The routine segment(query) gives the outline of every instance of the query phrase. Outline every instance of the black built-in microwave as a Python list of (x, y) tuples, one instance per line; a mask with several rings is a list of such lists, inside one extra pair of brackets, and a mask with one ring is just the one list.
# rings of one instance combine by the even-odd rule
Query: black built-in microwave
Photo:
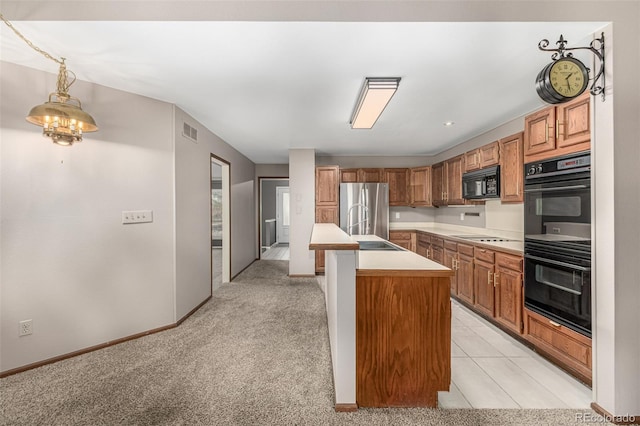
[(500, 166), (494, 166), (475, 171), (464, 173), (462, 179), (462, 193), (464, 199), (479, 199), (500, 198)]

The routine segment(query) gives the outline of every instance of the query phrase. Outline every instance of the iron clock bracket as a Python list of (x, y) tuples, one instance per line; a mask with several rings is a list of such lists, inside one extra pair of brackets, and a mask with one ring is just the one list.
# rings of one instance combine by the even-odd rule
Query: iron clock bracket
[[(600, 94), (603, 102), (605, 99), (605, 62), (604, 58), (605, 54), (605, 49), (604, 34), (602, 31), (600, 38), (596, 38), (591, 42), (589, 46), (569, 48), (565, 46), (567, 42), (561, 34), (560, 39), (556, 42), (557, 48), (548, 48), (549, 44), (548, 40), (544, 39), (539, 42), (538, 47), (540, 50), (550, 52), (556, 52), (551, 56), (553, 61), (566, 57), (573, 57), (571, 51), (578, 50), (587, 50), (592, 52), (600, 61), (600, 68), (596, 75), (589, 79), (592, 81), (590, 89), (590, 93), (595, 96)], [(587, 68), (590, 75), (591, 73), (591, 69)], [(597, 84), (600, 79), (600, 85), (595, 85)]]

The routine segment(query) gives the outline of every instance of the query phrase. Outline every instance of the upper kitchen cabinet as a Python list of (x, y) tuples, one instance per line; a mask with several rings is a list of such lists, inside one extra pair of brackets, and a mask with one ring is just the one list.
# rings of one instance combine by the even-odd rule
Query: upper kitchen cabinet
[(358, 182), (358, 169), (340, 169), (340, 183), (353, 183)]
[(385, 168), (384, 171), (385, 180), (388, 184), (389, 190), (389, 206), (405, 206), (409, 205), (410, 198), (409, 195), (409, 186), (410, 173), (408, 168)]
[(358, 170), (358, 176), (359, 182), (370, 183), (376, 183), (384, 181), (384, 174), (382, 168), (363, 168)]
[(442, 162), (433, 165), (431, 170), (432, 176), (432, 206), (442, 206), (446, 205), (445, 191), (446, 191), (446, 162)]
[(469, 151), (465, 154), (465, 172), (477, 170), (487, 167), (498, 165), (500, 161), (500, 151), (499, 142), (496, 141), (476, 149)]
[(432, 206), (431, 195), (431, 167), (427, 166), (423, 167), (415, 168), (410, 169), (410, 201), (412, 206)]
[(339, 202), (339, 166), (318, 166), (315, 171), (316, 187), (315, 196), (316, 206), (338, 206)]
[(465, 168), (465, 160), (464, 155), (460, 155), (447, 160), (447, 188), (446, 195), (447, 205), (464, 205), (465, 203), (462, 192), (462, 178)]
[(462, 194), (462, 175), (465, 169), (465, 155), (463, 154), (432, 166), (432, 206), (461, 205), (466, 204)]
[(499, 140), (500, 158), (500, 197), (502, 202), (507, 203), (516, 203), (524, 201), (524, 196), (523, 145), (523, 131)]
[(569, 102), (556, 106), (552, 106), (536, 112), (525, 118), (524, 143), (524, 162), (528, 163), (571, 153), (585, 151), (590, 149), (590, 93), (586, 92), (585, 94)]
[(340, 169), (340, 182), (345, 183), (357, 182), (370, 183), (378, 183), (384, 181), (384, 174), (382, 168), (360, 168), (356, 169)]

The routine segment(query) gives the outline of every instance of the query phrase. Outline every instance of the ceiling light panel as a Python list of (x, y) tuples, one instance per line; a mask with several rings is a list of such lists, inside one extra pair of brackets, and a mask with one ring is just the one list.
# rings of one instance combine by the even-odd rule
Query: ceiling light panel
[(352, 129), (371, 129), (397, 90), (399, 84), (400, 78), (375, 78), (369, 77), (366, 78), (359, 95), (350, 121)]

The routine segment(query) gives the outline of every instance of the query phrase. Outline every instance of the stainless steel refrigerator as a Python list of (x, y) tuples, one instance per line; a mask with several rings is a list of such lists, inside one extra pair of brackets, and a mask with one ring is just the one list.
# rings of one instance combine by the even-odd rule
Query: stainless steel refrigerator
[(387, 183), (342, 183), (340, 186), (340, 228), (350, 235), (370, 235), (374, 234), (388, 241), (389, 233), (389, 196)]

